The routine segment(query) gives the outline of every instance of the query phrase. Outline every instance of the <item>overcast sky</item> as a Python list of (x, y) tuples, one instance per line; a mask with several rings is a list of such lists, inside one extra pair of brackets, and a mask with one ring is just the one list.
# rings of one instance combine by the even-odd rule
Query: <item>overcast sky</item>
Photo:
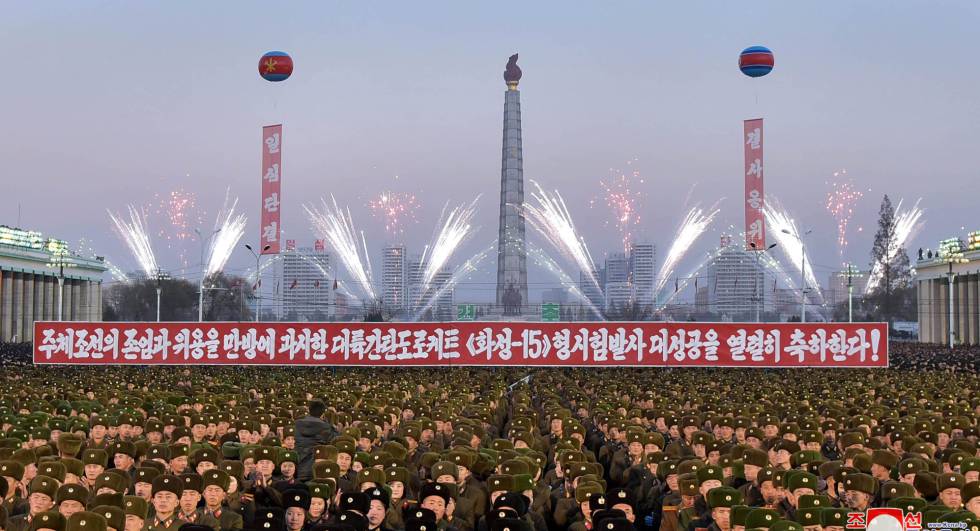
[[(301, 207), (331, 193), (354, 209), (354, 219), (376, 251), (387, 238), (381, 223), (359, 208), (382, 188), (416, 192), (423, 209), (401, 239), (416, 249), (428, 239), (444, 202), (460, 203), (481, 194), (477, 233), (467, 253), (495, 239), (499, 189), (504, 66), (510, 53), (520, 52), (525, 177), (561, 191), (597, 259), (621, 246), (606, 209), (588, 207), (603, 196), (598, 181), (630, 163), (643, 177), (639, 236), (665, 249), (688, 200), (708, 205), (722, 199), (719, 221), (693, 252), (700, 253), (716, 245), (721, 231), (742, 221), (742, 119), (765, 117), (767, 191), (778, 198), (803, 227), (813, 229), (810, 251), (821, 283), (839, 263), (836, 225), (824, 207), (832, 173), (843, 168), (865, 196), (857, 206), (844, 259), (867, 264), (881, 195), (923, 201), (926, 224), (909, 251), (980, 228), (977, 211), (980, 80), (976, 57), (980, 4), (974, 1), (825, 2), (558, 2), (537, 1), (453, 2), (19, 2), (6, 5), (0, 26), (7, 67), (0, 91), (7, 131), (0, 146), (4, 201), (0, 201), (0, 224), (15, 225), (21, 205), (21, 226), (74, 242), (83, 237), (126, 270), (135, 265), (110, 227), (106, 210), (146, 204), (178, 187), (194, 192), (210, 223), (228, 188), (249, 215), (248, 242), (257, 238), (261, 125), (284, 123), (283, 228), (302, 244), (315, 238)], [(774, 50), (776, 67), (767, 78), (748, 79), (736, 68), (739, 50), (758, 43)], [(291, 79), (269, 84), (257, 75), (257, 59), (267, 50), (286, 50), (296, 62)], [(244, 249), (232, 258), (231, 270), (245, 269), (252, 259)], [(490, 259), (473, 282), (492, 282), (495, 261)], [(531, 281), (554, 285), (553, 279), (533, 270)], [(170, 251), (157, 248), (164, 265), (173, 262)]]

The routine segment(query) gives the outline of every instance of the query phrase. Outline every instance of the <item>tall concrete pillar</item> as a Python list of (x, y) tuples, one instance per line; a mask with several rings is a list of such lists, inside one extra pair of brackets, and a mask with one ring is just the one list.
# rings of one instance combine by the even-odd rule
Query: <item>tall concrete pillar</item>
[(498, 252), (496, 302), (498, 306), (509, 304), (528, 305), (525, 220), (523, 208), (524, 200), (524, 191), (520, 94), (517, 88), (522, 72), (516, 63), (518, 55), (511, 56), (503, 75), (508, 88), (505, 95), (503, 134), (501, 183), (498, 240)]
[(942, 335), (943, 339), (940, 343), (944, 345), (949, 345), (949, 324), (950, 320), (949, 307), (949, 290), (948, 277), (937, 281), (939, 295), (937, 300), (939, 304), (938, 312), (941, 316), (941, 325), (940, 332)]
[[(102, 291), (103, 287), (101, 281), (96, 283), (95, 288), (96, 298), (95, 296), (96, 304), (94, 310), (95, 313), (93, 317), (93, 321), (101, 322), (103, 319), (103, 302), (102, 298), (103, 294)], [(335, 308), (332, 304), (330, 308)]]
[(0, 270), (0, 341), (10, 341), (13, 321), (12, 310), (12, 273), (7, 271)]
[(917, 314), (919, 325), (919, 340), (922, 342), (929, 342), (929, 327), (931, 326), (929, 322), (929, 315), (926, 296), (925, 295), (927, 283), (921, 279), (915, 282), (916, 291), (917, 309)]
[(24, 314), (23, 325), (20, 333), (22, 338), (26, 340), (33, 337), (32, 333), (34, 316), (34, 293), (35, 289), (34, 282), (35, 273), (24, 273), (24, 296), (23, 300), (24, 308)]
[(81, 296), (81, 280), (76, 279), (72, 283), (72, 314), (71, 320), (76, 321), (80, 320), (82, 299)]
[(978, 331), (976, 315), (976, 305), (977, 301), (976, 296), (978, 278), (976, 274), (969, 274), (964, 276), (965, 280), (964, 315), (966, 322), (966, 342), (969, 344), (977, 344), (978, 340)]
[(52, 321), (56, 319), (56, 294), (57, 280), (51, 276), (46, 276), (44, 288), (45, 296), (44, 319), (47, 320)]
[(24, 306), (23, 302), (24, 296), (24, 274), (16, 271), (13, 275), (13, 308), (14, 319), (12, 331), (12, 338), (19, 342), (23, 342), (24, 310)]

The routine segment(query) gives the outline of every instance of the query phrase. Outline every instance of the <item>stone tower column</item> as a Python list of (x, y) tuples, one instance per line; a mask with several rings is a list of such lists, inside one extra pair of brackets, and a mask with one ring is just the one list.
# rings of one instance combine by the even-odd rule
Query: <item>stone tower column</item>
[(520, 294), (519, 305), (528, 305), (525, 219), (523, 210), (524, 190), (520, 100), (520, 93), (517, 87), (522, 73), (516, 63), (518, 55), (510, 56), (504, 76), (508, 88), (505, 94), (500, 204), (498, 242), (498, 255), (496, 301), (497, 306), (515, 303), (514, 294)]

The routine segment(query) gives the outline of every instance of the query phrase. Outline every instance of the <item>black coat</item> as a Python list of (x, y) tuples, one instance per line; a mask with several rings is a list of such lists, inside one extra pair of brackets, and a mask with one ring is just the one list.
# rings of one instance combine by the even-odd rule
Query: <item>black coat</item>
[(307, 416), (297, 420), (295, 428), (295, 448), (298, 460), (296, 476), (298, 480), (305, 482), (313, 477), (314, 448), (318, 445), (325, 444), (339, 434), (332, 424), (316, 417)]

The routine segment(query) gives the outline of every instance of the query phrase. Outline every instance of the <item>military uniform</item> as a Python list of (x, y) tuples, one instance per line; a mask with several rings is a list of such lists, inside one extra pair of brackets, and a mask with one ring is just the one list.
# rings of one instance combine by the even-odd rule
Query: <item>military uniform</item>
[(155, 515), (148, 518), (144, 523), (143, 531), (178, 531), (183, 524), (188, 523), (174, 515), (166, 519), (161, 519)]

